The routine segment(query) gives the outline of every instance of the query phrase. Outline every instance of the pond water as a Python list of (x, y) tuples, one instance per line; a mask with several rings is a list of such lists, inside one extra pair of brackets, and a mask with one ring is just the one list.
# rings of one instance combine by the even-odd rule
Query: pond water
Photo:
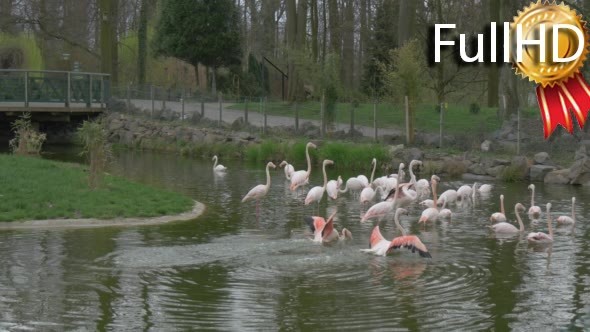
[[(505, 193), (508, 218), (513, 220), (513, 206), (518, 201), (528, 206), (531, 202), (526, 183), (495, 184), (491, 197), (473, 206), (453, 207), (455, 215), (452, 222), (438, 222), (425, 228), (417, 224), (421, 209), (415, 205), (401, 221), (411, 233), (419, 235), (433, 256), (429, 261), (403, 249), (387, 257), (376, 257), (359, 251), (367, 247), (372, 224), (359, 224), (361, 205), (346, 193), (336, 201), (323, 201), (318, 210), (322, 216), (337, 209), (337, 228), (347, 227), (355, 237), (349, 243), (326, 247), (312, 243), (303, 217), (317, 214), (317, 206), (302, 206), (306, 191), (294, 194), (288, 190), (282, 169), (272, 171), (272, 187), (257, 219), (254, 203), (240, 204), (241, 197), (252, 187), (265, 181), (264, 165), (256, 166), (221, 162), (230, 168), (224, 177), (214, 176), (210, 162), (154, 153), (124, 152), (118, 154), (111, 171), (148, 184), (182, 192), (208, 205), (205, 214), (196, 220), (159, 226), (93, 229), (0, 231), (0, 329), (62, 330), (67, 329), (104, 330), (313, 330), (507, 330), (583, 329), (590, 326), (590, 228), (586, 221), (590, 216), (590, 188), (538, 185), (536, 198), (539, 206), (552, 201), (554, 216), (569, 214), (572, 195), (578, 198), (576, 210), (579, 222), (573, 230), (558, 230), (552, 247), (529, 247), (524, 235), (499, 240), (487, 228), (489, 215), (499, 209), (498, 194)], [(532, 223), (524, 215), (526, 230), (546, 230), (546, 222)], [(389, 239), (395, 234), (392, 219), (382, 223), (383, 234)], [(442, 178), (440, 191), (463, 183)], [(316, 167), (312, 173), (312, 185), (321, 184), (321, 174)], [(330, 179), (337, 177), (336, 171), (328, 170)]]

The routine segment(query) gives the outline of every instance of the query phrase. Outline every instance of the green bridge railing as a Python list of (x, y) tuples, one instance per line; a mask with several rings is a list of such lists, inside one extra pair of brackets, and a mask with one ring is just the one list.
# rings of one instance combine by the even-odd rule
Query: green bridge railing
[(42, 71), (11, 69), (0, 69), (0, 103), (15, 102), (23, 102), (25, 107), (29, 107), (29, 103), (63, 103), (65, 107), (69, 107), (73, 103), (85, 103), (87, 107), (92, 107), (92, 104), (99, 102), (101, 109), (110, 96), (110, 75), (101, 73), (76, 72), (64, 71)]

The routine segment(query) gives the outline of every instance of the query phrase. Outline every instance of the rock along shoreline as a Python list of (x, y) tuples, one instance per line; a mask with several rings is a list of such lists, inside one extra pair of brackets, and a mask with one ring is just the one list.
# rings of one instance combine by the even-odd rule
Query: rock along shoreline
[(112, 227), (147, 226), (160, 225), (175, 222), (186, 221), (196, 219), (204, 213), (206, 206), (196, 200), (192, 210), (175, 215), (169, 215), (154, 217), (142, 218), (138, 217), (128, 218), (102, 219), (90, 218), (68, 219), (56, 219), (34, 220), (7, 222), (0, 222), (0, 230), (36, 229), (71, 228), (89, 228)]

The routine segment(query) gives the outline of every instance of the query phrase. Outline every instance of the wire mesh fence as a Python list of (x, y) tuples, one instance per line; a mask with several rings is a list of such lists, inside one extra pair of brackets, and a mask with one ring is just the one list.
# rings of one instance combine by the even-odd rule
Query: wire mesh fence
[[(536, 107), (522, 107), (510, 118), (504, 119), (496, 108), (481, 107), (474, 103), (470, 105), (450, 104), (436, 104), (419, 101), (411, 106), (401, 101), (390, 101), (380, 100), (361, 102), (334, 102), (330, 104), (323, 99), (316, 99), (299, 102), (288, 102), (275, 98), (212, 94), (176, 89), (166, 89), (155, 86), (126, 86), (113, 89), (113, 95), (130, 110), (152, 119), (176, 121), (199, 121), (206, 118), (206, 125), (267, 134), (285, 133), (316, 138), (331, 138), (357, 140), (372, 140), (389, 144), (408, 144), (408, 128), (413, 128), (414, 140), (412, 144), (465, 151), (482, 148), (482, 143), (488, 140), (496, 141), (491, 148), (514, 154), (523, 154), (536, 151), (572, 152), (576, 145), (570, 143), (589, 138), (586, 132), (577, 132), (574, 136), (558, 131), (550, 141), (545, 141), (542, 136), (542, 124)], [(409, 121), (408, 107), (412, 107), (413, 121)]]

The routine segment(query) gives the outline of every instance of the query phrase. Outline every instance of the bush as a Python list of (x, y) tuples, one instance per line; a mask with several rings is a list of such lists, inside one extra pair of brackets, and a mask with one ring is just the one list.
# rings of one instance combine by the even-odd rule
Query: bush
[(78, 128), (78, 136), (84, 147), (84, 148), (81, 154), (87, 156), (90, 168), (89, 171), (88, 183), (90, 188), (98, 188), (102, 183), (104, 172), (111, 155), (111, 147), (108, 141), (108, 135), (104, 125), (99, 119), (95, 121), (84, 121), (81, 127)]
[(15, 137), (9, 141), (9, 145), (13, 153), (20, 155), (28, 155), (32, 154), (37, 155), (40, 153), (42, 146), (46, 139), (46, 134), (40, 133), (33, 128), (31, 121), (31, 113), (24, 113), (21, 118), (15, 120), (11, 126), (15, 134)]
[(469, 107), (470, 113), (474, 114), (478, 114), (480, 110), (480, 105), (477, 103), (471, 103)]

